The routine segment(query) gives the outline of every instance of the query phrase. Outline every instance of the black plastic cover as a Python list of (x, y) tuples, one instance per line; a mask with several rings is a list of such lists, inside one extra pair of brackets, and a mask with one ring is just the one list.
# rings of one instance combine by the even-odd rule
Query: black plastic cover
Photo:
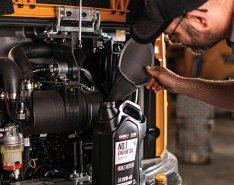
[(14, 12), (14, 10), (12, 0), (3, 0), (5, 1), (0, 1), (0, 15), (9, 14), (15, 13)]

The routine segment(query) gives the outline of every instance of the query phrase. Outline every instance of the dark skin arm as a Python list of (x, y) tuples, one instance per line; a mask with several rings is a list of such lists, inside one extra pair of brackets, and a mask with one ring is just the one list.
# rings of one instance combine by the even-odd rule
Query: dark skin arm
[(151, 81), (146, 85), (146, 89), (152, 89), (155, 93), (163, 89), (167, 90), (173, 93), (178, 93), (186, 95), (202, 101), (219, 108), (231, 111), (234, 111), (234, 81), (231, 80), (227, 81), (220, 81), (206, 80), (198, 78), (188, 78), (182, 77), (176, 74), (165, 68), (161, 67), (146, 67), (147, 71), (152, 77)]

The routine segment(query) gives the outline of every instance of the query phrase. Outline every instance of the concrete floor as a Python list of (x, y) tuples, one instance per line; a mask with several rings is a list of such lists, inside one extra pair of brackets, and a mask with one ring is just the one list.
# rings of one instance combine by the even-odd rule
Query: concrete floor
[(211, 164), (205, 165), (193, 165), (179, 163), (179, 169), (180, 173), (183, 179), (183, 185), (233, 185), (234, 183), (234, 120), (230, 119), (215, 119), (215, 126), (212, 139), (213, 155)]
[[(183, 185), (234, 185), (234, 118), (230, 118), (230, 114), (228, 118), (223, 117), (215, 119), (215, 123), (211, 141), (213, 150), (212, 160), (210, 164), (203, 165), (195, 164), (189, 164), (179, 163), (179, 172), (182, 177), (183, 181)], [(173, 119), (169, 119), (168, 130), (168, 150), (175, 154), (175, 125), (172, 123), (175, 123)]]
[[(202, 165), (196, 164), (189, 164), (179, 163), (179, 171), (182, 177), (183, 181), (183, 185), (234, 185), (234, 119), (228, 118), (219, 118), (215, 120), (215, 126), (212, 135), (212, 143), (213, 151), (212, 160), (211, 164)], [(169, 134), (169, 149), (173, 150), (173, 148), (170, 144), (173, 140), (173, 136)], [(174, 129), (173, 126), (170, 128), (170, 121), (169, 124), (169, 129)]]

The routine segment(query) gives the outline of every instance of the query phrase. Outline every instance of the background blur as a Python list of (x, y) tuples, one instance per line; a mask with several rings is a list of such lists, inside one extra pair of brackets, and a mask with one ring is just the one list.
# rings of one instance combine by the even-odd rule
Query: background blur
[[(199, 101), (186, 96), (172, 94), (168, 93), (168, 113), (169, 117), (168, 124), (168, 149), (178, 157), (179, 163), (179, 170), (183, 180), (183, 185), (222, 185), (226, 184), (229, 185), (234, 184), (234, 115), (233, 113), (218, 109)], [(201, 56), (194, 56), (189, 49), (180, 47), (170, 46), (167, 47), (167, 64), (169, 69), (180, 75), (188, 77), (197, 77), (214, 80), (231, 80), (234, 76), (234, 56), (233, 56), (230, 48), (226, 45), (226, 41), (222, 41), (212, 48), (205, 54)]]

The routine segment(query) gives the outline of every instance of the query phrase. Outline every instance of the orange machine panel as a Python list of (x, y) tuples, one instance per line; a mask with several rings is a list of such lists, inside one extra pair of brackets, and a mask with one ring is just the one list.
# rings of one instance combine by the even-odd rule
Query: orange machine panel
[[(160, 134), (159, 138), (156, 139), (156, 154), (154, 155), (158, 156), (162, 155), (165, 150), (167, 146), (167, 101), (167, 92), (164, 90), (160, 91), (156, 94), (156, 115), (155, 113), (156, 119), (156, 128), (157, 126), (160, 130)], [(160, 62), (160, 66), (166, 67), (166, 57), (165, 59), (166, 54), (164, 38), (164, 37), (163, 33), (161, 36), (156, 39), (155, 46), (155, 56)]]
[[(36, 0), (13, 0), (15, 13), (9, 16), (24, 17), (47, 18), (55, 18), (56, 16), (56, 7), (60, 6), (73, 7), (79, 8), (79, 6), (73, 6), (49, 4), (44, 4), (36, 3)], [(93, 9), (100, 10), (101, 12), (101, 20), (104, 21), (125, 22), (126, 22), (126, 16), (127, 12), (129, 12), (127, 9), (130, 2), (130, 0), (110, 0), (110, 8), (106, 8), (86, 7), (82, 7), (85, 9)]]

